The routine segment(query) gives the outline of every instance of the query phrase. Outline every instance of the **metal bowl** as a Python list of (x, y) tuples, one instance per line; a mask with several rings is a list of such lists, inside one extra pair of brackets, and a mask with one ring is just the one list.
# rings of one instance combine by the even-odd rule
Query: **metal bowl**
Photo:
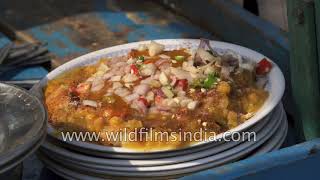
[(24, 90), (18, 87), (0, 83), (0, 171), (14, 161), (15, 158), (22, 155), (37, 144), (39, 140), (45, 132), (41, 128), (46, 125), (47, 115), (44, 106), (38, 98)]

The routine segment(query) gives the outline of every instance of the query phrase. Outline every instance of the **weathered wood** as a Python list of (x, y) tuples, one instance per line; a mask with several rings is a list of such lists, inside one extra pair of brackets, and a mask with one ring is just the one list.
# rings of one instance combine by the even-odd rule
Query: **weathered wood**
[(15, 0), (0, 0), (0, 17), (9, 24), (17, 31), (29, 35), (39, 41), (48, 43), (48, 48), (56, 57), (56, 61), (52, 64), (56, 66), (76, 57), (98, 49), (134, 41), (153, 39), (174, 38), (197, 38), (204, 37), (212, 39), (215, 38), (211, 34), (193, 25), (184, 18), (178, 16), (168, 11), (160, 5), (150, 1), (128, 0), (116, 1), (118, 0), (90, 0), (66, 1), (54, 1), (32, 0), (27, 1)]
[(288, 6), (289, 30), (290, 45), (291, 49), (290, 54), (290, 66), (292, 82), (293, 97), (296, 109), (295, 118), (302, 121), (305, 138), (308, 140), (316, 137), (320, 137), (320, 96), (318, 56), (317, 51), (316, 34), (315, 17), (314, 4), (303, 0), (287, 0)]
[(286, 91), (284, 97), (284, 104), (287, 112), (293, 115), (292, 100), (290, 85), (289, 58), (289, 47), (287, 38), (285, 32), (266, 21), (250, 13), (231, 1), (217, 0), (200, 0), (202, 1), (194, 0), (183, 1), (175, 0), (159, 0), (160, 3), (191, 20), (193, 22), (211, 31), (223, 40), (242, 45), (262, 53), (276, 62), (280, 67), (283, 72), (286, 79)]

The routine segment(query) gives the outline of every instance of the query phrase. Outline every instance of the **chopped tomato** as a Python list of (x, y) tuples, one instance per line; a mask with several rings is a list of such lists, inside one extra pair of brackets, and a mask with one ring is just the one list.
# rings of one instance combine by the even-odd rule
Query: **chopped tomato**
[(143, 97), (141, 97), (137, 100), (140, 101), (147, 107), (149, 106), (149, 104), (147, 100)]
[(147, 59), (149, 60), (146, 60), (142, 63), (146, 64), (149, 64), (154, 62), (154, 59)]
[(160, 104), (162, 101), (163, 99), (164, 98), (158, 95), (156, 96), (155, 97), (155, 102), (156, 104)]
[(130, 71), (132, 74), (139, 75), (139, 71), (138, 67), (134, 64), (133, 63), (130, 67)]
[(270, 72), (272, 67), (271, 61), (270, 63), (266, 58), (264, 58), (257, 64), (256, 71), (257, 75), (264, 75)]
[(186, 79), (181, 79), (177, 81), (177, 86), (180, 87), (184, 90), (186, 90), (188, 86), (188, 80)]

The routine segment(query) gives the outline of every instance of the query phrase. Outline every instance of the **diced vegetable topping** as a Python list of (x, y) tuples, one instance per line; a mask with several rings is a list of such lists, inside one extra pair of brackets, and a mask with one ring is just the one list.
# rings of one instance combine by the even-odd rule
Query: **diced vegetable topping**
[(141, 102), (146, 106), (149, 106), (148, 101), (143, 97), (141, 97), (137, 100)]
[(206, 79), (205, 79), (203, 83), (203, 87), (207, 89), (211, 89), (217, 82), (218, 78), (216, 74), (211, 73), (211, 75), (210, 73)]
[(257, 65), (256, 69), (256, 73), (259, 75), (264, 75), (270, 72), (272, 67), (271, 61), (270, 63), (266, 58), (262, 59)]
[(138, 65), (133, 64), (130, 66), (130, 70), (131, 74), (138, 75), (139, 75), (139, 70), (137, 66)]
[(188, 86), (188, 80), (186, 79), (179, 79), (181, 80), (177, 80), (177, 86), (182, 88), (183, 90), (187, 90)]
[(143, 62), (145, 60), (144, 57), (145, 56), (138, 56), (138, 58), (137, 59)]
[(184, 61), (185, 60), (185, 56), (177, 55), (179, 56), (175, 56), (175, 60), (180, 61)]
[(166, 96), (166, 97), (170, 98), (174, 97), (174, 94), (173, 93), (168, 86), (165, 86), (161, 88), (161, 89)]

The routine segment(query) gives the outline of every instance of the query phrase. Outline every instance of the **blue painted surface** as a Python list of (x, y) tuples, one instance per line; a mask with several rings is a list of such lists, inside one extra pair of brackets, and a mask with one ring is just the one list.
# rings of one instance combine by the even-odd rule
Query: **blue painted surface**
[(42, 79), (48, 72), (44, 67), (38, 66), (32, 66), (34, 67), (21, 68), (11, 71), (4, 73), (6, 74), (1, 75), (0, 80), (18, 80), (35, 79)]
[(29, 31), (28, 32), (34, 37), (42, 42), (47, 42), (48, 44), (47, 49), (51, 52), (52, 52), (59, 57), (63, 57), (74, 53), (83, 53), (87, 52), (87, 50), (83, 48), (78, 46), (77, 44), (73, 42), (67, 34), (70, 33), (70, 29), (66, 27), (59, 29), (57, 29), (53, 32), (48, 32), (47, 28), (44, 24), (44, 26), (40, 26), (34, 27)]
[(273, 152), (266, 154), (253, 157), (247, 159), (209, 170), (205, 171), (187, 177), (181, 178), (185, 180), (200, 178), (203, 179), (233, 179), (237, 178), (242, 179), (274, 179), (272, 178), (281, 179), (314, 179), (314, 177), (320, 177), (319, 165), (320, 163), (320, 139), (315, 139), (315, 140), (307, 142), (286, 148)]

